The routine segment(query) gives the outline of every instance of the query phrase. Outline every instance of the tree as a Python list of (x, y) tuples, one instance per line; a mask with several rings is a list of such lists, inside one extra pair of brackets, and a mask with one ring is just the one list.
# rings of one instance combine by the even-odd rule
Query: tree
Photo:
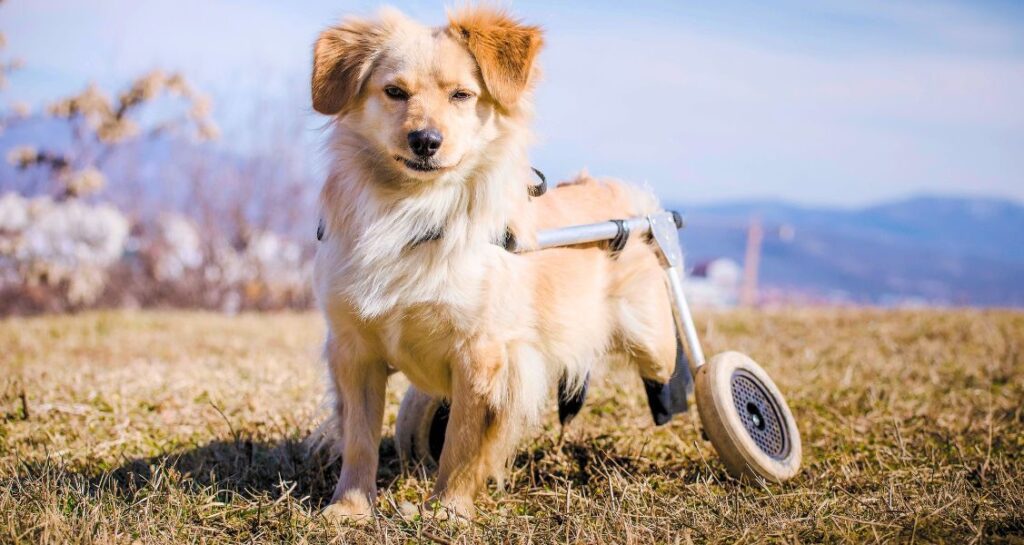
[[(113, 101), (95, 85), (91, 84), (79, 93), (52, 103), (45, 109), (45, 115), (65, 121), (70, 125), (72, 142), (67, 150), (42, 149), (29, 145), (14, 147), (8, 154), (8, 161), (22, 171), (34, 168), (43, 169), (54, 184), (55, 197), (62, 199), (84, 196), (102, 189), (107, 180), (102, 171), (104, 164), (120, 146), (139, 138), (154, 138), (190, 125), (197, 140), (209, 140), (218, 137), (218, 129), (210, 119), (210, 101), (198, 92), (179, 74), (166, 74), (158, 69), (138, 78)], [(189, 107), (186, 116), (174, 117), (144, 127), (139, 118), (143, 109), (164, 94), (187, 101)]]

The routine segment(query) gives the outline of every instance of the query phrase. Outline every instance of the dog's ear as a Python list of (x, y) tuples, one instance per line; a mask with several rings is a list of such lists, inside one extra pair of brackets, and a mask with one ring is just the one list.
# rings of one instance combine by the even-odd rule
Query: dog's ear
[(374, 62), (382, 50), (389, 32), (386, 24), (358, 19), (348, 19), (339, 26), (329, 28), (321, 33), (314, 46), (313, 65), (311, 86), (313, 107), (317, 112), (327, 115), (336, 115), (351, 105), (361, 90), (372, 69)]
[(500, 11), (477, 7), (449, 13), (449, 32), (452, 37), (465, 45), (475, 59), (480, 69), (481, 76), (488, 92), (498, 104), (507, 110), (513, 109), (531, 81), (534, 71), (534, 60), (543, 43), (542, 31), (539, 27), (526, 25)]

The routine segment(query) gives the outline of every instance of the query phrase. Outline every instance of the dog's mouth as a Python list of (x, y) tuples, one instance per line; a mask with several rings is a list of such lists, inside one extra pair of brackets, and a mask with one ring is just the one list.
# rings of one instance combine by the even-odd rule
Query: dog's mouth
[(431, 172), (441, 172), (449, 170), (454, 167), (448, 167), (437, 164), (429, 159), (425, 160), (415, 160), (407, 159), (399, 155), (395, 155), (394, 159), (404, 165), (405, 167), (418, 172), (430, 173)]

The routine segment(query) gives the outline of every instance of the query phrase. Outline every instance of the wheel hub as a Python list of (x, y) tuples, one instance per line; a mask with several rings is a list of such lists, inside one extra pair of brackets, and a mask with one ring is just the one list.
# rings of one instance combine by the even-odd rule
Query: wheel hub
[(735, 408), (746, 431), (757, 446), (767, 455), (778, 460), (784, 459), (789, 452), (790, 444), (778, 404), (754, 375), (741, 369), (734, 372), (731, 378), (731, 391)]

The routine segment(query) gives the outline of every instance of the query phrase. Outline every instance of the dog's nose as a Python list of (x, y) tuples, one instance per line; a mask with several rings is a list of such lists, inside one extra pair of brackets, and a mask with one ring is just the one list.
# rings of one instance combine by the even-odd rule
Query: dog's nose
[(443, 140), (442, 134), (437, 129), (425, 129), (423, 130), (413, 131), (408, 134), (408, 138), (409, 146), (416, 155), (422, 157), (429, 157), (434, 155), (441, 145)]

